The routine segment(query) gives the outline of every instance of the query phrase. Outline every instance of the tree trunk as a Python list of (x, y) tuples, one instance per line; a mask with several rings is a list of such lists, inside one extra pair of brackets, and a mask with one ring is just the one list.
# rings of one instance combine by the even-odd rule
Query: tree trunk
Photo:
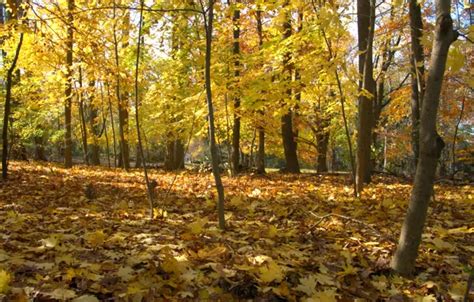
[(221, 178), (220, 173), (218, 153), (215, 134), (214, 115), (214, 111), (212, 99), (211, 80), (211, 55), (213, 26), (214, 10), (214, 0), (209, 0), (207, 11), (207, 18), (205, 13), (204, 16), (205, 21), (206, 41), (205, 68), (205, 76), (206, 96), (208, 108), (209, 134), (211, 159), (212, 163), (212, 170), (218, 195), (218, 201), (217, 206), (218, 212), (219, 226), (221, 229), (225, 229), (224, 200), (224, 189)]
[(100, 165), (100, 148), (98, 140), (101, 135), (101, 126), (98, 120), (99, 115), (97, 106), (94, 103), (94, 94), (93, 89), (95, 92), (95, 80), (90, 80), (89, 87), (91, 91), (89, 97), (89, 121), (91, 132), (92, 142), (89, 147), (90, 151), (90, 157), (89, 161), (92, 165), (96, 165), (96, 166)]
[(420, 125), (420, 150), (419, 159), (407, 214), (403, 224), (397, 249), (391, 263), (391, 267), (398, 273), (402, 275), (409, 275), (413, 272), (425, 222), (430, 198), (433, 193), (433, 186), (437, 163), (444, 145), (442, 138), (438, 135), (436, 127), (440, 95), (449, 47), (457, 39), (458, 33), (453, 30), (453, 23), (450, 14), (450, 0), (436, 0), (436, 11), (437, 15), (434, 41), (430, 61), (430, 66), (422, 107)]
[(328, 171), (327, 162), (327, 154), (329, 139), (329, 132), (326, 130), (322, 130), (321, 132), (316, 135), (317, 143), (317, 153), (318, 151), (317, 160), (317, 172), (319, 173), (326, 172)]
[[(264, 111), (261, 109), (259, 113), (261, 117), (261, 123), (258, 127), (258, 149), (256, 159), (256, 166), (258, 174), (265, 174), (265, 132), (264, 128), (262, 124), (264, 119)], [(261, 51), (263, 47), (263, 38), (262, 15), (261, 17), (262, 11), (259, 7), (256, 13), (257, 23), (257, 30), (259, 42), (259, 50)]]
[(236, 7), (234, 8), (232, 20), (233, 26), (233, 48), (232, 52), (234, 61), (234, 77), (233, 100), (233, 120), (232, 143), (232, 153), (231, 157), (232, 165), (232, 174), (235, 175), (240, 172), (240, 139), (241, 119), (239, 110), (240, 106), (240, 98), (239, 94), (240, 88), (238, 85), (240, 74), (240, 10), (238, 6), (241, 2), (240, 0), (236, 0)]
[[(358, 113), (358, 118), (357, 155), (356, 181), (358, 193), (362, 191), (364, 184), (370, 182), (371, 158), (372, 125), (373, 121), (373, 101), (375, 94), (375, 83), (373, 77), (373, 69), (372, 54), (374, 31), (373, 29), (375, 21), (375, 0), (357, 0), (357, 7), (358, 29), (358, 44), (360, 53), (359, 58), (359, 72), (363, 77), (361, 85), (361, 92), (364, 92), (359, 96)], [(373, 95), (368, 97), (367, 93)]]
[[(300, 173), (300, 169), (297, 154), (297, 147), (295, 134), (293, 128), (293, 111), (290, 106), (281, 118), (281, 129), (284, 152), (286, 164), (285, 165), (284, 172), (295, 173)], [(286, 51), (283, 61), (283, 69), (285, 85), (290, 86), (292, 79), (292, 73), (293, 69), (291, 65), (291, 53)], [(291, 22), (291, 15), (288, 0), (283, 4), (283, 8), (285, 11), (286, 19), (283, 25), (283, 40), (290, 38), (292, 33)], [(289, 87), (286, 92), (287, 98), (291, 99), (292, 95), (292, 89)]]
[(6, 83), (6, 90), (4, 112), (3, 128), (2, 135), (2, 177), (5, 181), (8, 176), (8, 153), (9, 149), (8, 140), (8, 123), (10, 119), (10, 115), (12, 98), (11, 94), (12, 90), (14, 73), (23, 42), (23, 38), (24, 34), (21, 32), (13, 60), (7, 72)]
[(72, 120), (72, 89), (73, 85), (72, 70), (73, 61), (74, 25), (74, 16), (73, 12), (75, 5), (74, 0), (68, 0), (67, 30), (66, 51), (66, 76), (65, 99), (65, 145), (64, 154), (65, 168), (71, 168), (73, 164), (72, 161), (72, 128), (71, 124)]
[[(118, 166), (122, 167), (126, 170), (130, 169), (129, 159), (128, 130), (128, 104), (127, 95), (122, 92), (120, 83), (121, 81), (119, 71), (116, 74), (116, 95), (118, 103), (119, 131), (119, 136), (120, 140), (119, 144), (120, 150), (120, 157), (118, 162)], [(118, 49), (118, 44), (116, 28), (116, 23), (114, 23), (113, 33), (114, 45), (115, 62), (117, 70), (120, 70), (120, 65)], [(116, 7), (114, 2), (113, 17), (115, 20), (116, 14)], [(127, 34), (128, 36), (128, 31), (124, 31), (124, 35)], [(125, 47), (127, 43), (123, 43), (123, 47)]]
[(77, 93), (79, 100), (79, 112), (81, 124), (81, 135), (82, 139), (84, 163), (89, 166), (89, 160), (88, 143), (87, 127), (86, 122), (84, 100), (83, 96), (84, 96), (82, 89), (83, 87), (83, 82), (82, 69), (83, 68), (79, 67), (79, 89), (80, 89), (79, 93)]
[(421, 8), (418, 0), (409, 0), (409, 9), (411, 44), (411, 110), (412, 132), (412, 147), (414, 159), (414, 166), (416, 170), (420, 149), (420, 109), (422, 104), (424, 89), (424, 58), (423, 47), (421, 44), (423, 25), (421, 13)]

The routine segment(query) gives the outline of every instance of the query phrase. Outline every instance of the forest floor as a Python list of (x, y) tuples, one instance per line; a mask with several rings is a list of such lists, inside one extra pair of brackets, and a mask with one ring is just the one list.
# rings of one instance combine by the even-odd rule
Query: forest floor
[(247, 174), (232, 179), (225, 177), (227, 231), (218, 230), (213, 181), (210, 173), (202, 174), (186, 171), (175, 174), (152, 170), (151, 177), (157, 181), (156, 197), (158, 209), (154, 215), (167, 217), (149, 220), (148, 207), (141, 171), (126, 172), (104, 168), (76, 167), (68, 171), (55, 164), (12, 162), (9, 181), (0, 184), (0, 301), (95, 301), (164, 301), (188, 300), (231, 301), (247, 299), (263, 301), (439, 301), (460, 301), (466, 290), (469, 268), (474, 267), (474, 194), (472, 186), (437, 185), (435, 200), (431, 205), (414, 278), (406, 279), (390, 274), (389, 264), (400, 230), (411, 188), (410, 183), (393, 177), (375, 176), (373, 184), (369, 185), (361, 199), (353, 199), (348, 176), (304, 174), (295, 176), (272, 173), (263, 177)]

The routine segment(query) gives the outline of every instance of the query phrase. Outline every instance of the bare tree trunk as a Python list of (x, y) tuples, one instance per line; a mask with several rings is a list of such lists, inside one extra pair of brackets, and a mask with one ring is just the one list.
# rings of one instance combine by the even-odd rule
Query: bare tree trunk
[(109, 112), (110, 116), (110, 120), (112, 131), (113, 143), (114, 163), (114, 167), (117, 167), (117, 156), (116, 139), (116, 135), (114, 122), (112, 106), (110, 89), (108, 83), (107, 85), (108, 105)]
[(74, 18), (73, 11), (75, 7), (75, 3), (74, 0), (68, 0), (67, 30), (66, 51), (66, 69), (67, 67), (66, 76), (65, 101), (65, 147), (64, 152), (65, 168), (71, 168), (73, 164), (72, 161), (72, 128), (71, 124), (72, 120), (72, 93), (73, 81), (72, 76), (73, 72), (72, 67), (73, 63), (74, 23)]
[(94, 92), (91, 92), (88, 97), (89, 101), (89, 121), (91, 132), (92, 142), (89, 147), (90, 151), (90, 157), (89, 162), (93, 165), (100, 165), (100, 148), (98, 140), (101, 135), (102, 130), (101, 129), (100, 122), (97, 120), (99, 116), (98, 109), (94, 103), (95, 91), (95, 83), (96, 83), (95, 79), (90, 79), (89, 86), (90, 90), (94, 90)]
[(140, 130), (139, 113), (139, 85), (138, 81), (139, 67), (140, 53), (142, 41), (143, 12), (144, 0), (140, 0), (140, 16), (138, 33), (137, 42), (137, 50), (135, 66), (135, 115), (136, 127), (138, 143), (138, 150), (143, 163), (144, 178), (149, 202), (150, 212), (150, 219), (154, 219), (154, 191), (153, 193), (154, 186), (152, 186), (148, 176), (147, 166), (145, 161), (143, 147)]
[(425, 87), (424, 86), (424, 58), (423, 47), (421, 44), (423, 25), (421, 13), (421, 8), (418, 0), (409, 0), (409, 10), (411, 42), (411, 109), (412, 131), (412, 147), (414, 158), (414, 167), (416, 168), (418, 161), (420, 146), (420, 128), (420, 109), (422, 105), (423, 95)]
[(459, 126), (462, 120), (465, 107), (465, 98), (463, 98), (462, 101), (461, 105), (461, 109), (460, 114), (458, 120), (456, 124), (453, 138), (452, 149), (452, 169), (451, 167), (453, 178), (456, 171), (456, 165), (455, 167), (456, 161), (456, 152), (455, 154), (456, 149), (457, 133), (458, 135)]
[[(120, 158), (118, 162), (118, 166), (122, 167), (126, 170), (130, 169), (129, 162), (129, 157), (128, 134), (128, 105), (126, 100), (124, 100), (125, 96), (121, 90), (120, 81), (120, 75), (117, 71), (116, 78), (116, 93), (118, 104), (119, 127), (120, 145), (119, 143), (120, 151)], [(115, 61), (117, 70), (121, 69), (120, 68), (119, 56), (118, 49), (118, 45), (116, 29), (116, 23), (114, 23), (113, 33)], [(116, 5), (114, 0), (114, 5), (113, 16), (115, 20), (116, 14)]]
[(8, 152), (9, 148), (8, 143), (8, 124), (10, 117), (11, 105), (12, 99), (11, 92), (13, 84), (13, 79), (14, 73), (16, 66), (20, 53), (23, 42), (24, 33), (20, 33), (19, 41), (16, 48), (14, 57), (12, 62), (7, 72), (6, 83), (6, 90), (4, 110), (4, 114), (2, 136), (2, 177), (5, 181), (8, 176)]
[[(297, 148), (296, 139), (293, 127), (293, 110), (289, 107), (281, 118), (281, 129), (284, 152), (286, 163), (284, 170), (285, 172), (294, 173), (300, 173), (300, 169), (297, 154)], [(291, 15), (288, 0), (283, 5), (286, 20), (283, 24), (283, 40), (289, 39), (292, 33), (291, 22)], [(286, 82), (285, 85), (291, 86), (289, 85), (292, 80), (292, 73), (293, 69), (291, 65), (291, 52), (286, 52), (283, 61), (283, 68), (284, 78)], [(292, 90), (289, 86), (286, 93), (288, 98), (292, 98)]]
[[(361, 85), (361, 94), (359, 98), (358, 111), (358, 118), (357, 155), (356, 180), (357, 188), (358, 192), (362, 192), (364, 184), (370, 182), (371, 158), (372, 125), (373, 121), (373, 102), (375, 95), (375, 83), (373, 77), (373, 69), (372, 54), (374, 31), (373, 29), (375, 21), (375, 0), (357, 0), (357, 7), (358, 29), (358, 39), (359, 51), (364, 53), (359, 54), (359, 72), (363, 77)], [(373, 96), (367, 96), (368, 92)]]
[(437, 15), (434, 41), (430, 61), (430, 66), (422, 107), (420, 125), (420, 153), (408, 211), (403, 224), (397, 249), (391, 263), (393, 270), (402, 275), (410, 275), (413, 271), (415, 264), (426, 218), (430, 198), (433, 193), (433, 186), (437, 163), (444, 145), (442, 138), (438, 135), (436, 127), (437, 121), (437, 115), (441, 90), (449, 47), (457, 39), (458, 33), (453, 30), (453, 22), (450, 15), (450, 0), (436, 0), (436, 11)]
[(88, 140), (86, 121), (84, 103), (84, 99), (83, 97), (84, 95), (82, 90), (83, 86), (83, 82), (82, 69), (83, 68), (79, 67), (79, 87), (80, 91), (77, 94), (79, 101), (79, 112), (81, 124), (81, 135), (82, 139), (84, 163), (87, 165), (89, 165), (89, 163)]
[(217, 206), (218, 212), (219, 226), (221, 229), (225, 229), (224, 200), (224, 189), (221, 178), (220, 173), (218, 153), (216, 142), (214, 119), (214, 111), (212, 99), (211, 80), (211, 58), (214, 10), (214, 0), (208, 0), (207, 17), (203, 7), (203, 14), (205, 23), (206, 41), (205, 70), (206, 96), (208, 108), (209, 134), (211, 158), (212, 162), (212, 170), (218, 195), (218, 201)]
[[(239, 110), (240, 106), (240, 98), (239, 94), (240, 88), (238, 85), (234, 85), (233, 94), (233, 119), (232, 142), (232, 153), (231, 157), (232, 165), (232, 175), (237, 175), (240, 171), (240, 139), (241, 119)], [(236, 0), (236, 7), (234, 8), (232, 20), (233, 28), (233, 48), (232, 52), (234, 61), (234, 84), (238, 84), (239, 79), (240, 75), (240, 10), (238, 6), (241, 2), (240, 0)]]
[[(258, 125), (258, 148), (256, 162), (257, 169), (257, 173), (261, 174), (265, 174), (265, 131), (263, 125)], [(259, 7), (256, 13), (257, 23), (257, 30), (259, 42), (259, 50), (261, 51), (263, 47), (263, 37), (262, 18), (261, 14), (263, 13)], [(264, 114), (263, 110), (259, 111), (262, 121), (263, 124)]]

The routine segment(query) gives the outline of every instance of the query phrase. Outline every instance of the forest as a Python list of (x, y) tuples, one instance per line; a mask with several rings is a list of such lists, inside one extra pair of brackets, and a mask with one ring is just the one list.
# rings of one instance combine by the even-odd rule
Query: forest
[(2, 177), (0, 181), (0, 301), (309, 301), (421, 301), (474, 301), (474, 108), (474, 0), (66, 0), (0, 0), (0, 111), (2, 130)]

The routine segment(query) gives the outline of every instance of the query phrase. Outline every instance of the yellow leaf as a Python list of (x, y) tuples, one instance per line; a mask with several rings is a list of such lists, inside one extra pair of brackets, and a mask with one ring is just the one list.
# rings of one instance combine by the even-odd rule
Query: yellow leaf
[(105, 240), (106, 236), (101, 229), (97, 231), (84, 234), (84, 238), (87, 242), (89, 244), (93, 247), (96, 247), (103, 244)]
[(99, 302), (99, 299), (92, 295), (83, 295), (81, 296), (76, 298), (71, 301), (73, 302)]
[(296, 290), (300, 291), (305, 293), (306, 295), (311, 296), (315, 293), (316, 289), (315, 290), (317, 284), (315, 275), (310, 275), (306, 277), (299, 279), (300, 283), (296, 288)]
[(70, 290), (62, 288), (57, 288), (53, 292), (46, 294), (49, 296), (54, 299), (61, 300), (67, 300), (76, 297), (76, 293), (72, 290)]
[(189, 225), (188, 227), (191, 233), (195, 235), (202, 233), (204, 227), (208, 221), (207, 218), (198, 218), (197, 220), (190, 224)]
[(6, 294), (9, 288), (9, 284), (11, 280), (11, 276), (10, 275), (7, 271), (1, 270), (0, 271), (0, 294)]
[(259, 268), (259, 277), (262, 282), (269, 283), (275, 281), (280, 281), (284, 278), (284, 274), (282, 270), (278, 264), (273, 261), (269, 261), (268, 263)]
[(122, 280), (127, 281), (131, 280), (133, 277), (134, 270), (130, 267), (126, 266), (127, 267), (120, 267), (117, 273), (117, 274)]
[(337, 297), (338, 295), (334, 289), (327, 289), (327, 290), (315, 292), (315, 294), (310, 298), (305, 301), (309, 302), (335, 302), (337, 301)]

